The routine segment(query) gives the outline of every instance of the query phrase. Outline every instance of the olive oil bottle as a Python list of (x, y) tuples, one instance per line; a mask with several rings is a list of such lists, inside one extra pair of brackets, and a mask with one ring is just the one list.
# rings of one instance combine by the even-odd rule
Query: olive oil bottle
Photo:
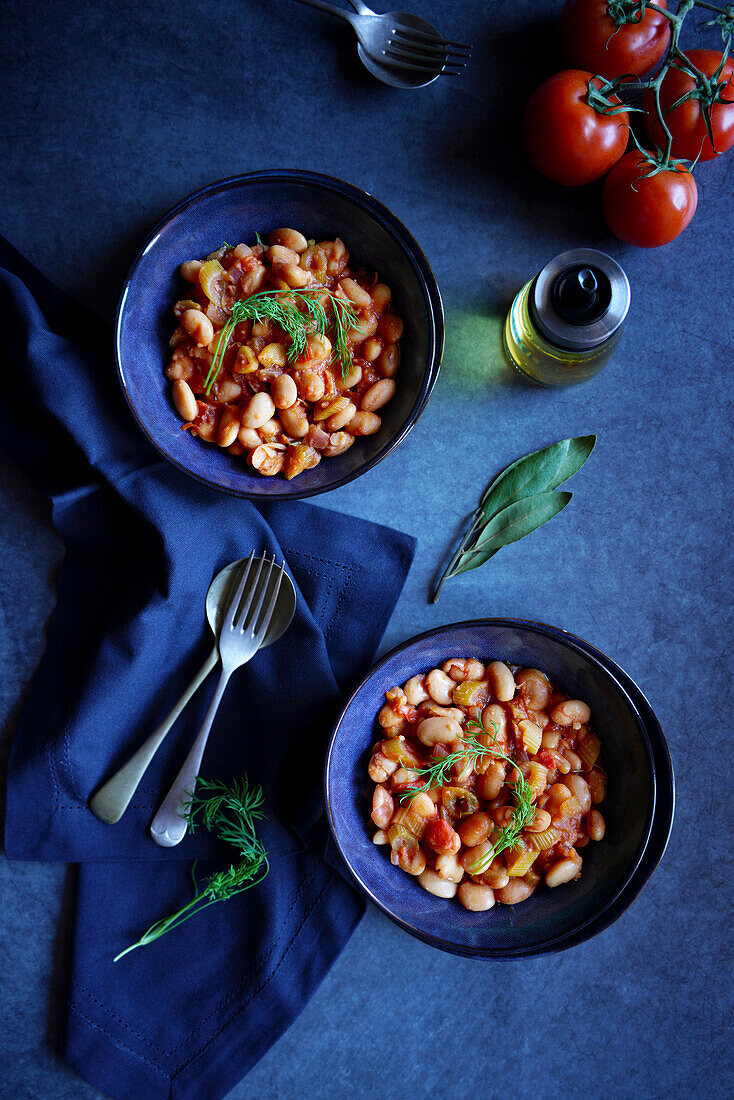
[(505, 353), (511, 365), (527, 378), (543, 386), (565, 386), (585, 381), (599, 372), (612, 356), (620, 340), (630, 301), (629, 281), (621, 266), (607, 254), (591, 249), (575, 249), (559, 254), (517, 293), (506, 319), (503, 336)]

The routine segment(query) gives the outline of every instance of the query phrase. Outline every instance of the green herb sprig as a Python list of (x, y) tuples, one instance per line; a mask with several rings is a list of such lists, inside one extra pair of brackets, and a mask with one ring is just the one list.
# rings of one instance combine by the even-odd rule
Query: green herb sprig
[[(348, 344), (347, 333), (349, 329), (360, 329), (359, 318), (352, 305), (325, 288), (317, 287), (304, 290), (271, 290), (259, 292), (234, 303), (229, 317), (219, 334), (212, 363), (203, 389), (208, 396), (222, 367), (224, 355), (235, 327), (244, 320), (262, 321), (267, 319), (278, 325), (291, 340), (287, 358), (292, 362), (306, 350), (308, 334), (326, 335), (332, 331), (335, 358), (341, 363), (342, 377), (346, 375), (353, 361)], [(331, 316), (328, 315), (322, 300), (327, 295), (331, 309)]]
[[(427, 793), (432, 787), (444, 785), (450, 781), (452, 768), (457, 764), (465, 765), (467, 763), (475, 764), (480, 758), (495, 752), (472, 736), (467, 736), (462, 739), (460, 748), (446, 755), (432, 764), (413, 769), (418, 777), (425, 778), (425, 782), (419, 787), (406, 790), (399, 796), (401, 800), (409, 799), (411, 803), (420, 793)], [(487, 733), (482, 728), (481, 733)]]
[(520, 458), (509, 466), (490, 484), (470, 519), (466, 530), (435, 588), (433, 602), (437, 601), (446, 580), (484, 564), (503, 547), (533, 532), (560, 512), (571, 501), (572, 493), (553, 491), (581, 468), (593, 451), (596, 441), (595, 434), (566, 439)]
[[(496, 840), (482, 858), (472, 865), (471, 871), (474, 875), (483, 873), (500, 852), (515, 846), (522, 830), (535, 817), (535, 807), (533, 803), (533, 790), (527, 782), (517, 763), (497, 747), (498, 728), (494, 723), (492, 734), (482, 725), (470, 719), (466, 725), (466, 733), (462, 740), (460, 748), (430, 765), (415, 769), (418, 776), (425, 777), (425, 781), (419, 788), (412, 788), (401, 795), (401, 799), (410, 798), (410, 802), (419, 794), (427, 791), (434, 786), (442, 786), (449, 780), (452, 767), (458, 763), (464, 764), (469, 762), (473, 765), (483, 756), (487, 755), (504, 760), (516, 770), (517, 778), (514, 787), (515, 810), (510, 823), (502, 828)], [(488, 735), (493, 743), (488, 746), (478, 740), (481, 735)]]
[[(533, 801), (533, 790), (527, 782), (517, 763), (497, 748), (493, 746), (484, 750), (508, 762), (516, 771), (517, 776), (513, 791), (515, 806), (514, 814), (510, 822), (502, 828), (497, 839), (493, 842), (492, 846), (471, 868), (471, 874), (480, 874), (487, 870), (494, 859), (503, 851), (514, 847), (524, 827), (534, 819), (536, 810)], [(467, 729), (471, 728), (482, 733), (487, 733), (485, 728), (472, 720), (467, 723)]]
[[(151, 943), (210, 905), (230, 898), (253, 887), (263, 880), (269, 869), (266, 850), (256, 835), (255, 822), (266, 817), (262, 809), (264, 798), (261, 786), (251, 787), (246, 776), (227, 787), (224, 783), (198, 778), (196, 792), (190, 797), (186, 807), (189, 833), (193, 833), (199, 822), (213, 835), (235, 848), (240, 858), (228, 868), (213, 875), (197, 890), (194, 864), (192, 875), (196, 892), (192, 900), (173, 914), (154, 923), (139, 939), (116, 956), (115, 962), (134, 949)], [(200, 792), (207, 792), (204, 798)]]

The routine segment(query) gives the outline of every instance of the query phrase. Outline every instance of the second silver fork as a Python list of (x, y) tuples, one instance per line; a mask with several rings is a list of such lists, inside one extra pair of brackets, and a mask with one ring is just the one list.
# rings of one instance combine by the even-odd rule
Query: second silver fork
[[(274, 612), (285, 565), (276, 566), (274, 557), (269, 563), (263, 558), (259, 559), (256, 575), (241, 609), (240, 604), (253, 568), (254, 551), (243, 569), (239, 583), (225, 611), (218, 641), (222, 670), (216, 691), (194, 743), (172, 786), (150, 825), (151, 836), (159, 845), (171, 847), (182, 841), (187, 829), (186, 805), (193, 791), (212, 724), (230, 677), (235, 670), (251, 659), (264, 639)], [(270, 589), (269, 601), (263, 612), (263, 605)]]

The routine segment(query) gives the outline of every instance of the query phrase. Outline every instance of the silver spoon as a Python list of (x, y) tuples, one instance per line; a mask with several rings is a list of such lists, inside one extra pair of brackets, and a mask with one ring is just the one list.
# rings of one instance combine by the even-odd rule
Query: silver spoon
[[(168, 715), (137, 751), (95, 794), (89, 804), (90, 809), (103, 823), (112, 824), (120, 820), (152, 759), (168, 733), (196, 692), (216, 666), (220, 658), (216, 643), (207, 660)], [(248, 559), (240, 559), (229, 564), (216, 575), (209, 587), (206, 599), (206, 618), (216, 638), (219, 632), (225, 608), (241, 570)], [(295, 588), (288, 574), (284, 575), (275, 611), (261, 648), (271, 645), (280, 638), (292, 621), (296, 604)]]
[(160, 846), (173, 847), (183, 839), (188, 827), (187, 805), (194, 791), (203, 755), (216, 713), (232, 673), (249, 661), (261, 646), (276, 609), (280, 587), (284, 576), (284, 564), (277, 566), (274, 559), (254, 559), (254, 551), (238, 578), (237, 588), (226, 605), (218, 637), (218, 646), (221, 663), (220, 679), (200, 730), (178, 774), (150, 826), (151, 837)]
[(349, 22), (355, 31), (359, 40), (358, 53), (364, 65), (377, 79), (393, 87), (414, 88), (426, 86), (442, 75), (459, 75), (471, 57), (471, 47), (443, 39), (434, 27), (419, 17), (407, 12), (376, 13), (360, 0), (347, 0), (358, 14), (354, 15), (325, 0), (297, 0), (302, 3), (331, 13)]

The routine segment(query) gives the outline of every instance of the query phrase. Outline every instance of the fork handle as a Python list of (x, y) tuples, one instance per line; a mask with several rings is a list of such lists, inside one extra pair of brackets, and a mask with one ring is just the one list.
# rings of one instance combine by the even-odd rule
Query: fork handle
[(361, 0), (348, 0), (357, 13), (364, 15), (372, 16), (377, 14)]
[(97, 818), (107, 824), (116, 823), (122, 817), (146, 770), (164, 739), (193, 696), (218, 663), (218, 653), (215, 646), (207, 660), (168, 715), (135, 753), (94, 795), (88, 806)]
[(324, 0), (298, 0), (296, 1), (315, 8), (320, 9), (335, 15), (345, 20), (353, 26), (355, 17), (348, 11)]
[(181, 842), (187, 830), (188, 822), (186, 815), (181, 812), (188, 800), (189, 795), (193, 794), (203, 755), (213, 721), (230, 677), (232, 669), (223, 669), (214, 696), (205, 716), (203, 723), (187, 757), (151, 824), (150, 831), (153, 840), (161, 846), (172, 847)]

